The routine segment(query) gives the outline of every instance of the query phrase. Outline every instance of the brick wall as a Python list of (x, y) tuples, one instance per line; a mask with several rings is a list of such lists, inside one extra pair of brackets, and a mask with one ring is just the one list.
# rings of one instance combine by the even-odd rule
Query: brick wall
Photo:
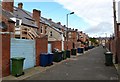
[(2, 35), (0, 35), (0, 78), (2, 78)]
[(117, 26), (117, 31), (116, 44), (116, 52), (118, 59), (118, 63), (120, 63), (120, 23), (118, 23)]
[(36, 66), (39, 66), (40, 64), (40, 53), (47, 53), (48, 47), (48, 38), (46, 37), (42, 37), (44, 38), (36, 38)]
[(61, 52), (62, 48), (62, 42), (60, 41), (51, 41), (52, 45), (52, 50), (53, 52), (54, 48), (56, 48), (60, 50)]
[(8, 34), (1, 34), (0, 37), (1, 35), (0, 42), (0, 47), (2, 48), (1, 53), (2, 51), (2, 56), (0, 56), (0, 60), (3, 60), (0, 62), (0, 66), (2, 63), (2, 69), (1, 68), (0, 71), (2, 70), (2, 78), (3, 77), (10, 75), (10, 35)]
[(13, 32), (14, 34), (15, 30), (15, 23), (13, 22), (9, 22), (7, 18), (3, 16), (0, 15), (0, 18), (2, 18), (2, 21), (7, 25), (7, 29), (5, 30), (1, 30), (4, 32)]
[[(69, 41), (68, 42), (68, 48), (70, 51), (73, 47), (73, 42)], [(64, 50), (67, 50), (67, 41), (64, 41)]]
[(116, 49), (117, 51), (118, 63), (120, 63), (120, 38), (118, 38), (117, 41), (117, 48)]
[[(70, 30), (71, 34), (68, 33), (68, 38), (69, 36), (68, 41), (77, 42), (77, 32), (75, 31), (71, 31)], [(70, 38), (70, 36), (71, 36), (71, 37)]]

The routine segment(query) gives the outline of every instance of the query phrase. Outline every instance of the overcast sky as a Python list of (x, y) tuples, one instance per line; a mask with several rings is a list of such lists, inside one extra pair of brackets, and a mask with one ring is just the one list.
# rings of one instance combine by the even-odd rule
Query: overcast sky
[[(55, 16), (57, 16), (63, 13), (65, 14), (66, 13), (74, 11), (75, 13), (75, 17), (71, 16), (70, 18), (73, 18), (68, 21), (70, 21), (69, 26), (70, 27), (78, 28), (80, 30), (88, 34), (90, 34), (88, 35), (94, 37), (98, 36), (97, 37), (101, 36), (102, 37), (106, 36), (106, 32), (109, 37), (111, 33), (112, 35), (114, 31), (113, 26), (113, 0), (34, 0), (34, 2), (40, 2), (38, 3), (45, 2), (55, 2), (60, 5), (59, 7), (61, 7), (62, 11), (58, 7), (58, 10), (62, 12), (61, 13), (57, 14), (57, 13), (55, 15), (55, 12), (53, 13), (46, 12), (48, 13), (43, 12), (46, 11), (44, 10), (42, 11), (43, 16), (50, 17), (48, 16), (53, 17), (51, 18), (57, 22), (60, 21), (64, 24), (65, 24), (65, 17), (64, 17), (60, 19), (59, 17), (59, 20), (55, 18), (57, 17)], [(53, 5), (46, 3), (50, 6), (46, 10), (49, 9), (47, 10), (51, 9), (50, 7), (57, 7), (57, 5), (56, 4), (52, 4), (56, 6), (51, 6)], [(21, 0), (21, 2), (25, 2), (25, 0)], [(71, 22), (70, 20), (71, 20), (74, 19), (75, 20)], [(29, 2), (29, 0), (26, 0), (26, 2)], [(116, 0), (117, 2), (120, 0)], [(77, 18), (75, 18), (76, 15)], [(17, 1), (19, 0), (14, 0)], [(28, 10), (30, 10), (29, 8)], [(59, 11), (55, 11), (57, 12)], [(32, 4), (31, 5), (32, 7)], [(42, 9), (42, 6), (41, 7)], [(72, 24), (73, 23), (75, 24)]]
[[(76, 15), (84, 19), (85, 21), (86, 22), (90, 24), (91, 25), (86, 28), (82, 30), (85, 30), (83, 31), (89, 34), (91, 36), (98, 36), (96, 37), (102, 36), (106, 36), (106, 32), (108, 37), (109, 35), (110, 37), (110, 33), (111, 34), (114, 32), (113, 25), (113, 0), (74, 0), (76, 1), (70, 0), (54, 0), (57, 2), (63, 5), (64, 7), (65, 8), (71, 11), (75, 11)], [(120, 0), (116, 0), (117, 2)]]

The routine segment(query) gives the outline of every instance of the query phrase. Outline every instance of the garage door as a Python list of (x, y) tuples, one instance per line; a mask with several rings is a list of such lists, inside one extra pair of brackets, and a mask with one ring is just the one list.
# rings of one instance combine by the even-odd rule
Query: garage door
[(35, 41), (33, 40), (17, 39), (12, 38), (11, 41), (11, 58), (14, 57), (24, 57), (25, 58), (23, 70), (24, 69), (30, 68), (35, 66)]

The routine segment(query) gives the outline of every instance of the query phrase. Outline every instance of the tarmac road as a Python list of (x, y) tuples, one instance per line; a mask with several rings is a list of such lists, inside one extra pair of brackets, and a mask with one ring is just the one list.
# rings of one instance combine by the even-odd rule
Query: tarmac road
[(81, 56), (76, 57), (74, 58), (70, 58), (70, 59), (55, 66), (54, 66), (51, 68), (47, 70), (46, 71), (39, 74), (33, 76), (26, 79), (24, 80), (118, 80), (118, 75), (116, 70), (114, 66), (105, 66), (105, 54), (104, 56), (105, 49), (104, 49), (100, 46), (101, 47), (97, 47), (87, 52)]

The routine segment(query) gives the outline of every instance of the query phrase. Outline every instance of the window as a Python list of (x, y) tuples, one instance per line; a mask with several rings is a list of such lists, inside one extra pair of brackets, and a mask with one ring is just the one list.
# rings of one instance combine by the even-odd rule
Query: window
[(45, 35), (47, 32), (47, 27), (45, 27)]
[(50, 36), (52, 36), (52, 30), (50, 33)]
[(16, 26), (19, 26), (20, 24), (20, 20), (16, 20)]
[(1, 21), (3, 22), (0, 22), (0, 28), (5, 29), (3, 30), (7, 29), (8, 26), (4, 23), (6, 22)]
[(43, 27), (41, 27), (41, 33), (43, 33)]

